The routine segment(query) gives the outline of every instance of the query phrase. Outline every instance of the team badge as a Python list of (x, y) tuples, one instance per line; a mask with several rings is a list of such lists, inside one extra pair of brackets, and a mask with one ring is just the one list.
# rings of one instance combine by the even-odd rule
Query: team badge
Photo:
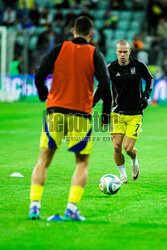
[(136, 74), (136, 69), (137, 68), (133, 67), (129, 70), (131, 70), (131, 74)]

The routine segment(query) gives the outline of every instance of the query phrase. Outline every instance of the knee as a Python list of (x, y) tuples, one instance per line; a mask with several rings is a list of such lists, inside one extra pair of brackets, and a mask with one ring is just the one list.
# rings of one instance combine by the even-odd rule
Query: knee
[(122, 145), (118, 143), (115, 143), (114, 146), (114, 152), (116, 153), (120, 153), (122, 150)]
[(127, 154), (127, 155), (131, 155), (133, 150), (133, 147), (130, 145), (124, 145), (124, 148)]
[(86, 167), (88, 167), (89, 161), (89, 155), (84, 155), (77, 153), (75, 154), (76, 158), (76, 163), (81, 166)]

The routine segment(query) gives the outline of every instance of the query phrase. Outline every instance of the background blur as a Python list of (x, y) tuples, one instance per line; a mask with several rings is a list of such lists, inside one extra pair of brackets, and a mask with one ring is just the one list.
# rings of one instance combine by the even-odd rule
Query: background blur
[[(151, 105), (156, 105), (167, 102), (167, 0), (67, 0), (0, 0), (0, 101), (13, 101), (17, 100), (37, 101), (37, 93), (34, 84), (34, 75), (35, 69), (39, 64), (44, 56), (57, 44), (66, 40), (72, 40), (72, 35), (71, 31), (75, 18), (81, 15), (85, 15), (93, 19), (95, 27), (93, 38), (91, 42), (102, 51), (108, 64), (116, 59), (115, 46), (118, 40), (125, 39), (129, 42), (132, 48), (132, 55), (145, 62), (148, 66), (155, 79), (154, 88), (150, 101)], [(53, 80), (50, 75), (47, 80), (48, 88)]]

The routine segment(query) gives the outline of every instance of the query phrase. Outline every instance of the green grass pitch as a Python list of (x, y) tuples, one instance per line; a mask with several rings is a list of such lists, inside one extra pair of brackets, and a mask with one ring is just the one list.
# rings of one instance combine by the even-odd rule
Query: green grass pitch
[[(29, 197), (30, 181), (32, 170), (36, 163), (39, 150), (39, 141), (42, 123), (42, 110), (46, 108), (44, 103), (26, 103), (22, 103), (0, 104), (0, 249), (92, 249), (142, 249), (154, 249), (156, 250), (167, 249), (167, 130), (167, 106), (150, 107), (144, 112), (143, 130), (136, 144), (141, 172), (139, 179), (134, 182), (131, 178), (131, 174), (130, 159), (126, 156), (126, 167), (128, 175), (128, 184), (122, 186), (117, 194), (110, 196), (104, 195), (99, 188), (99, 180), (105, 174), (110, 173), (119, 175), (113, 160), (112, 141), (95, 141), (93, 145), (93, 151), (90, 159), (88, 183), (85, 190), (84, 195), (79, 205), (79, 209), (87, 218), (86, 222), (51, 222), (49, 223), (45, 220), (50, 216), (56, 213), (63, 214), (67, 203), (71, 177), (75, 167), (74, 154), (66, 151), (66, 142), (62, 144), (60, 150), (56, 153), (48, 172), (47, 180), (42, 200), (41, 221), (31, 221), (27, 220), (29, 208)], [(10, 176), (13, 172), (18, 172), (24, 175), (24, 178), (15, 178)], [(101, 110), (101, 105), (98, 103), (97, 109)], [(104, 136), (110, 136), (106, 132)]]

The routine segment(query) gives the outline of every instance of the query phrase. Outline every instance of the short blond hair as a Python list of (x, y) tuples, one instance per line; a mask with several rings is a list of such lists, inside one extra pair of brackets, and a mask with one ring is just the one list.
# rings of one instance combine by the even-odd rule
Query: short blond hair
[(130, 49), (130, 45), (128, 41), (126, 40), (119, 40), (116, 45), (117, 48), (118, 45), (123, 46), (127, 46), (128, 45)]

